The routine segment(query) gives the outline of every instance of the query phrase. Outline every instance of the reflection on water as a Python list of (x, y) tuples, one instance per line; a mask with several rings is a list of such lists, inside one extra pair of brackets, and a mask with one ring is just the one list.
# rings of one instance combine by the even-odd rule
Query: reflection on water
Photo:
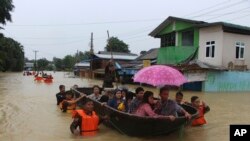
[[(22, 76), (22, 73), (0, 73), (0, 141), (42, 141), (65, 140), (70, 141), (90, 139), (90, 138), (74, 137), (69, 130), (69, 126), (72, 120), (70, 114), (65, 114), (60, 112), (56, 105), (56, 100), (55, 95), (58, 91), (58, 86), (62, 84), (66, 85), (66, 89), (69, 89), (72, 85), (77, 84), (80, 86), (91, 86), (102, 83), (100, 81), (76, 78), (65, 78), (63, 73), (57, 72), (53, 74), (55, 79), (53, 83), (49, 84), (34, 82), (34, 78), (31, 76)], [(211, 110), (206, 116), (208, 123), (206, 126), (200, 127), (186, 127), (183, 132), (176, 132), (166, 136), (141, 138), (135, 137), (129, 137), (121, 134), (113, 130), (101, 125), (100, 130), (97, 136), (91, 138), (91, 140), (115, 140), (124, 141), (129, 140), (134, 141), (147, 140), (151, 140), (192, 141), (213, 141), (218, 140), (225, 141), (229, 140), (229, 124), (250, 124), (250, 113), (248, 112), (250, 108), (250, 93), (211, 93), (189, 92), (184, 92), (184, 96), (186, 100), (189, 100), (192, 95), (197, 95), (210, 106)], [(158, 90), (151, 88), (144, 88), (148, 90), (153, 90), (156, 94)], [(175, 92), (170, 92), (171, 98), (174, 97)], [(134, 90), (135, 86), (130, 86), (130, 90)]]

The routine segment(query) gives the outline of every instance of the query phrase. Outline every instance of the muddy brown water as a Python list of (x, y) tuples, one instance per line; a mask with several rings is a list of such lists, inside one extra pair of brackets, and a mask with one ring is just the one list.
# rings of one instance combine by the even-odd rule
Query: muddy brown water
[[(186, 127), (182, 133), (177, 131), (168, 135), (155, 137), (130, 137), (119, 133), (111, 129), (101, 125), (97, 136), (89, 138), (80, 137), (76, 137), (71, 134), (69, 130), (69, 126), (72, 120), (70, 114), (65, 114), (60, 112), (56, 105), (56, 100), (55, 95), (58, 91), (58, 86), (62, 84), (66, 85), (66, 89), (69, 89), (72, 85), (77, 84), (80, 86), (92, 86), (96, 84), (101, 84), (102, 81), (77, 78), (66, 78), (63, 72), (52, 73), (55, 79), (53, 83), (49, 84), (34, 82), (34, 78), (31, 76), (23, 76), (22, 73), (0, 73), (0, 141), (58, 141), (56, 140), (65, 141), (71, 141), (90, 140), (97, 141), (101, 140), (114, 141), (137, 141), (146, 140), (151, 141), (155, 140), (159, 141), (163, 140), (180, 141), (229, 141), (229, 124), (250, 124), (250, 93), (215, 93), (193, 92), (184, 92), (184, 99), (189, 100), (191, 96), (196, 95), (206, 102), (210, 106), (211, 110), (206, 116), (208, 123), (207, 125), (200, 127)], [(157, 94), (158, 90), (153, 88), (144, 88), (147, 90), (152, 90)], [(175, 91), (171, 91), (170, 96), (172, 98), (174, 97)], [(132, 91), (137, 86), (129, 86)]]

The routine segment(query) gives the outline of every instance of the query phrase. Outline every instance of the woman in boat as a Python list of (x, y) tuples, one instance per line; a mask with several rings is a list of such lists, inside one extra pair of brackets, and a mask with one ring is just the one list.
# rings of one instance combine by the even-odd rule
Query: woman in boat
[(200, 100), (198, 96), (195, 96), (191, 97), (191, 102), (193, 107), (194, 107), (198, 110), (199, 114), (197, 118), (193, 120), (192, 125), (193, 126), (198, 126), (206, 124), (208, 122), (205, 120), (205, 116), (204, 115), (211, 110), (210, 109), (210, 108), (204, 101), (200, 102)]
[(168, 120), (174, 121), (175, 119), (175, 117), (171, 115), (169, 116), (163, 116), (156, 114), (152, 109), (154, 108), (152, 108), (154, 104), (153, 92), (149, 91), (146, 91), (144, 94), (142, 103), (141, 103), (137, 109), (134, 114), (138, 116), (143, 116), (156, 117), (170, 119)]
[[(84, 99), (82, 108), (76, 111), (73, 115), (74, 120), (73, 121), (70, 126), (70, 131), (71, 129), (72, 134), (79, 135), (79, 134), (83, 136), (92, 136), (96, 135), (98, 128), (98, 126), (102, 120), (104, 120), (108, 119), (107, 116), (100, 117), (95, 113), (94, 109), (94, 105), (93, 101), (92, 101), (88, 99)], [(79, 126), (79, 130), (77, 129)]]
[(131, 104), (134, 97), (134, 93), (128, 91), (125, 96), (125, 104), (124, 102), (126, 110), (124, 111), (129, 112), (129, 108)]
[(67, 112), (67, 111), (69, 112), (76, 109), (76, 103), (84, 97), (86, 96), (85, 94), (81, 93), (81, 96), (79, 98), (75, 99), (74, 100), (73, 93), (71, 91), (67, 91), (65, 95), (65, 100), (62, 101), (59, 105), (60, 109), (61, 107), (62, 112)]
[[(113, 108), (119, 110), (124, 111), (127, 109), (125, 109), (124, 100), (122, 99), (122, 95), (121, 90), (117, 89), (116, 88), (113, 99), (109, 100), (108, 105), (109, 106)], [(122, 106), (123, 104), (124, 106)]]
[(101, 99), (102, 95), (100, 93), (101, 91), (99, 86), (98, 85), (94, 85), (93, 88), (93, 94), (89, 95), (88, 97), (91, 99), (98, 101)]

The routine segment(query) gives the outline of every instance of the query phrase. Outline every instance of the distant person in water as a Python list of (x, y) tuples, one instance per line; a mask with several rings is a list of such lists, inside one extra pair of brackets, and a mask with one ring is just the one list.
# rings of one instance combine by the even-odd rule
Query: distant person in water
[(205, 116), (204, 115), (208, 112), (210, 111), (210, 107), (203, 101), (201, 102), (198, 96), (194, 96), (192, 97), (191, 98), (191, 102), (193, 107), (194, 107), (198, 110), (199, 114), (197, 118), (193, 120), (192, 125), (193, 126), (198, 126), (206, 124), (208, 122), (205, 120)]
[(60, 92), (56, 94), (57, 104), (58, 106), (65, 98), (65, 86), (64, 85), (60, 85), (59, 88), (59, 90)]
[(114, 86), (113, 87), (113, 82), (118, 82), (119, 80), (119, 75), (117, 71), (116, 72), (115, 67), (113, 61), (110, 60), (105, 68), (105, 74), (103, 82), (103, 88), (113, 88)]
[[(84, 99), (82, 108), (76, 111), (73, 115), (74, 120), (73, 121), (70, 126), (70, 131), (71, 129), (72, 134), (76, 135), (87, 136), (92, 136), (96, 135), (96, 134), (98, 130), (98, 126), (103, 120), (107, 120), (109, 118), (106, 116), (98, 116), (94, 110), (94, 105), (93, 101), (92, 101), (88, 99)], [(79, 131), (78, 129), (79, 127)]]

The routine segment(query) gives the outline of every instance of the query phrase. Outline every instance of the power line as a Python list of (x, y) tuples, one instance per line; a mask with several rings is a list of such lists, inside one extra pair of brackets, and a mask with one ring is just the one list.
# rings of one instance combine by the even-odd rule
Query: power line
[(237, 10), (227, 13), (221, 14), (220, 16), (212, 17), (213, 18), (206, 19), (204, 20), (209, 20), (214, 19), (228, 15), (234, 14), (245, 10), (250, 8), (250, 7), (247, 7), (241, 10)]
[(250, 14), (245, 15), (240, 17), (236, 17), (225, 21), (232, 21), (240, 19), (245, 17), (250, 16)]
[(199, 13), (200, 12), (213, 8), (217, 7), (221, 5), (226, 4), (224, 3), (231, 0), (227, 0), (219, 3), (217, 3), (204, 9), (202, 9), (198, 11), (193, 12), (183, 16), (184, 17), (188, 16)]
[(75, 26), (90, 25), (106, 24), (114, 24), (129, 23), (144, 22), (158, 21), (163, 19), (161, 18), (157, 18), (159, 19), (147, 19), (137, 20), (133, 20), (115, 21), (99, 22), (91, 22), (87, 23), (71, 24), (45, 24), (35, 25), (31, 25), (19, 24), (21, 25), (16, 24), (8, 25), (9, 26), (39, 26), (43, 27), (44, 25), (44, 27), (51, 26)]
[(245, 2), (247, 1), (243, 0), (229, 5), (227, 5), (223, 7), (218, 8), (213, 10), (211, 10), (205, 13), (191, 17), (191, 18), (195, 18), (203, 16), (207, 14), (212, 13), (226, 9), (227, 9), (234, 6), (238, 5), (244, 2)]

